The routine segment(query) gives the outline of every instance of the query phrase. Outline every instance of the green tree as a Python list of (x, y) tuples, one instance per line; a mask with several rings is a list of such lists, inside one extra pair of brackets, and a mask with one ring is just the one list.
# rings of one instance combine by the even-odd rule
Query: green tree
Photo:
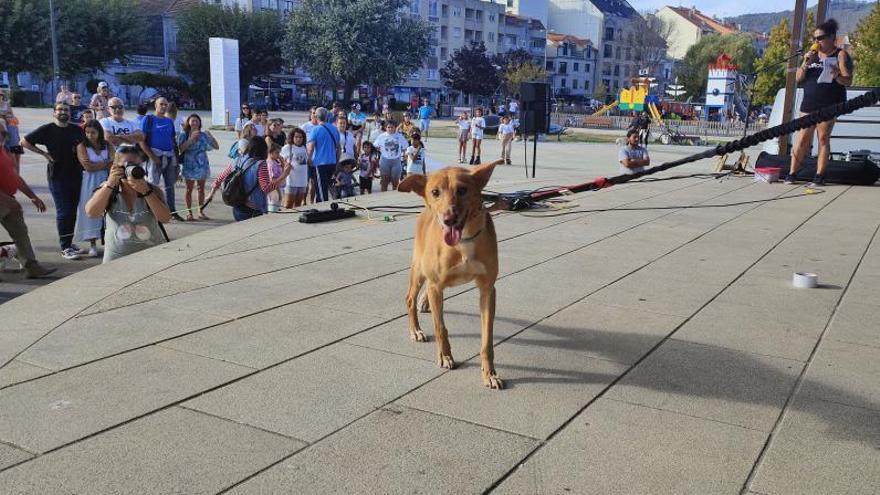
[[(114, 60), (125, 61), (128, 56), (134, 53), (144, 38), (143, 19), (139, 16), (136, 0), (65, 0), (56, 2), (59, 61), (59, 69), (61, 77), (71, 77), (103, 68)], [(10, 74), (11, 84), (15, 84), (17, 73), (26, 71), (48, 77), (52, 77), (52, 57), (49, 30), (49, 8), (47, 0), (0, 0), (0, 64)]]
[(49, 45), (47, 12), (48, 6), (44, 11), (39, 10), (41, 2), (35, 2), (31, 0), (0, 0), (0, 35), (0, 68), (8, 72), (10, 84), (14, 90), (17, 84), (17, 73), (30, 71), (37, 72), (45, 69), (45, 55)]
[(356, 86), (364, 83), (383, 86), (397, 85), (423, 64), (428, 54), (434, 28), (423, 18), (402, 14), (409, 11), (409, 0), (304, 0), (290, 16), (283, 44), (283, 53), (288, 62), (305, 68), (313, 78), (325, 84), (343, 88), (346, 101)]
[(209, 37), (219, 37), (237, 39), (239, 44), (239, 66), (240, 86), (242, 98), (246, 98), (248, 85), (256, 77), (268, 74), (281, 68), (283, 62), (281, 56), (281, 43), (284, 33), (283, 25), (276, 14), (269, 12), (246, 12), (236, 8), (229, 8), (198, 2), (184, 12), (179, 21), (179, 29), (177, 37), (179, 52), (176, 58), (177, 71), (189, 77), (193, 81), (192, 88), (197, 98), (206, 102), (210, 94), (210, 70)]
[(872, 9), (869, 14), (862, 18), (852, 36), (853, 56), (855, 65), (854, 78), (854, 84), (861, 86), (880, 86), (880, 2), (875, 1)]
[(816, 25), (816, 19), (815, 14), (813, 10), (808, 10), (806, 16), (804, 27), (802, 33), (802, 37), (801, 44), (799, 48), (803, 49), (807, 49), (811, 46), (813, 42), (812, 37), (813, 32)]
[(705, 95), (708, 75), (708, 65), (715, 62), (718, 56), (724, 53), (730, 56), (733, 62), (738, 65), (740, 72), (748, 73), (752, 72), (756, 55), (751, 36), (746, 34), (735, 33), (722, 35), (716, 34), (706, 35), (697, 43), (689, 48), (684, 58), (678, 66), (676, 71), (676, 75), (688, 95), (696, 96)]
[(527, 81), (547, 81), (548, 75), (546, 71), (536, 63), (530, 61), (517, 65), (508, 67), (505, 71), (503, 76), (506, 87), (509, 94), (514, 94), (519, 92), (520, 84)]
[[(120, 82), (125, 85), (139, 86), (142, 88), (141, 93), (147, 88), (154, 88), (161, 95), (172, 98), (189, 89), (188, 83), (183, 79), (179, 77), (138, 71), (136, 72), (125, 74), (120, 77)], [(136, 100), (140, 102), (140, 95)]]
[(785, 73), (786, 65), (783, 61), (788, 57), (790, 40), (792, 35), (787, 19), (782, 19), (779, 24), (771, 29), (768, 42), (763, 57), (757, 60), (755, 66), (758, 75), (753, 88), (752, 101), (754, 105), (767, 105), (772, 104), (779, 89), (785, 86)]
[(593, 94), (593, 98), (600, 101), (604, 103), (608, 95), (608, 89), (603, 81), (599, 81), (595, 86)]
[(440, 69), (440, 74), (444, 79), (446, 86), (467, 95), (480, 96), (491, 95), (500, 85), (501, 75), (495, 60), (487, 54), (484, 43), (472, 42), (469, 46), (465, 46), (455, 52), (445, 66)]

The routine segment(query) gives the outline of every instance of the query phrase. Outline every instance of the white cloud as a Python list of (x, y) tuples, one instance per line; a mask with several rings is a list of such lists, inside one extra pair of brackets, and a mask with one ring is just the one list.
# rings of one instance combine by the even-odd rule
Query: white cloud
[[(698, 10), (710, 16), (725, 17), (756, 13), (775, 12), (794, 9), (794, 0), (777, 3), (769, 3), (765, 0), (738, 0), (734, 2), (727, 0), (702, 0), (698, 3), (694, 0), (677, 3), (661, 0), (631, 0), (631, 4), (638, 12), (653, 12), (667, 5), (690, 7), (694, 4)], [(818, 0), (811, 0), (807, 2), (809, 6), (815, 5)]]

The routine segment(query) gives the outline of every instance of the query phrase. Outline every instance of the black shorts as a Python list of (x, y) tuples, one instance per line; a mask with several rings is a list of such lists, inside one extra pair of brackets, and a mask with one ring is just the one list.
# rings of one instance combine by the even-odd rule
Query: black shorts
[(367, 191), (371, 192), (372, 188), (373, 178), (371, 177), (361, 177), (363, 176), (359, 177), (359, 186), (361, 190)]

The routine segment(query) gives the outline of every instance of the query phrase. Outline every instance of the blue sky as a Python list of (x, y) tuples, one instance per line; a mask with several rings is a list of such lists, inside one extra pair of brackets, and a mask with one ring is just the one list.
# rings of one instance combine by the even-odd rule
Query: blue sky
[[(695, 5), (697, 9), (709, 15), (715, 15), (719, 17), (735, 16), (740, 14), (774, 12), (794, 9), (794, 0), (790, 0), (778, 2), (769, 2), (765, 0), (682, 0), (680, 3), (676, 0), (629, 0), (631, 5), (639, 12), (654, 11), (666, 5), (689, 7)], [(808, 0), (808, 6), (816, 5), (817, 0)]]

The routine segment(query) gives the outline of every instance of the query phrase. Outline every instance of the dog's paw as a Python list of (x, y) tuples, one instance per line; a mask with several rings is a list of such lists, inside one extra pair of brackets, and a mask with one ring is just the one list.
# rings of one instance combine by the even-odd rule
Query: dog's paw
[(484, 386), (491, 389), (499, 390), (504, 388), (503, 382), (494, 371), (490, 373), (482, 372), (482, 378)]
[(421, 330), (411, 330), (410, 333), (411, 339), (417, 342), (427, 342), (428, 338), (425, 333)]
[(450, 370), (455, 368), (456, 364), (452, 356), (450, 355), (439, 355), (438, 358), (438, 365), (443, 368), (450, 369)]

